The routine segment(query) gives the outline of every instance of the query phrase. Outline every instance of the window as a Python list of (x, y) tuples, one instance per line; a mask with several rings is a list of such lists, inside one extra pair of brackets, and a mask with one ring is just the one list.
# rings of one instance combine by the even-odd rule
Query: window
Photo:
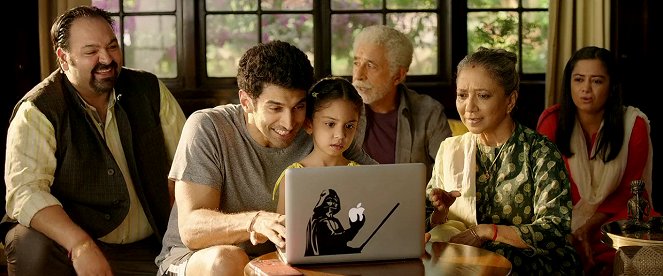
[(137, 0), (133, 1), (111, 0), (93, 0), (92, 5), (102, 8), (112, 13), (116, 22), (115, 31), (124, 52), (125, 66), (143, 69), (154, 73), (161, 78), (174, 78), (178, 76), (177, 47), (177, 12), (175, 0)]
[(278, 0), (92, 0), (92, 4), (110, 11), (117, 21), (116, 32), (123, 48), (126, 66), (142, 69), (155, 73), (175, 92), (186, 91), (187, 97), (200, 97), (206, 91), (232, 91), (232, 96), (236, 96), (235, 76), (239, 59), (246, 50), (257, 43), (278, 39), (290, 42), (306, 52), (314, 66), (317, 77), (332, 75), (350, 76), (352, 71), (352, 38), (362, 27), (375, 24), (384, 24), (392, 26), (408, 35), (414, 43), (415, 53), (407, 81), (417, 87), (427, 87), (435, 93), (445, 93), (438, 87), (449, 87), (453, 80), (451, 74), (457, 63), (463, 56), (481, 46), (502, 47), (518, 53), (522, 72), (542, 75), (545, 71), (547, 38), (547, 12), (548, 0)]
[(335, 75), (351, 75), (353, 59), (352, 54), (352, 47), (353, 37), (364, 27), (378, 24), (382, 24), (394, 27), (409, 36), (415, 47), (414, 55), (409, 74), (414, 75), (437, 75), (440, 71), (438, 65), (438, 50), (439, 38), (438, 34), (439, 20), (437, 15), (438, 9), (436, 0), (409, 1), (381, 0), (356, 0), (352, 1), (338, 0), (332, 0), (330, 12), (331, 42), (331, 73)]
[(467, 52), (473, 52), (481, 46), (488, 47), (503, 48), (518, 54), (519, 66), (519, 71), (525, 74), (545, 74), (547, 59), (548, 10), (549, 0), (467, 0)]
[(205, 4), (201, 9), (204, 13), (201, 28), (205, 29), (205, 72), (208, 77), (236, 77), (238, 61), (246, 50), (258, 43), (279, 40), (286, 41), (296, 46), (306, 53), (312, 62), (314, 58), (314, 37), (313, 0), (265, 0), (261, 1), (253, 0), (205, 0)]
[(415, 43), (416, 49), (410, 74), (434, 76), (440, 74), (438, 59), (439, 28), (438, 17), (439, 9), (436, 0), (409, 1), (381, 0), (253, 0), (205, 0), (203, 6), (198, 8), (203, 14), (204, 19), (199, 25), (199, 29), (205, 29), (205, 68), (200, 68), (205, 75), (203, 81), (216, 82), (215, 78), (235, 78), (239, 59), (246, 50), (257, 43), (275, 40), (282, 40), (292, 43), (304, 51), (312, 62), (319, 77), (329, 75), (350, 76), (352, 71), (352, 39), (355, 33), (365, 26), (380, 24), (390, 25), (409, 35)]

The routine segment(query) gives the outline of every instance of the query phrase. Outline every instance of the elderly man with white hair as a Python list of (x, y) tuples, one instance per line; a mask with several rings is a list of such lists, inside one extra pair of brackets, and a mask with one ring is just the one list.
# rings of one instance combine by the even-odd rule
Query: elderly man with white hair
[(413, 57), (413, 45), (406, 35), (395, 29), (384, 25), (375, 25), (364, 28), (354, 39), (353, 83), (362, 97), (366, 107), (366, 112), (360, 125), (367, 128), (354, 139), (363, 144), (364, 150), (375, 160), (380, 163), (424, 163), (427, 167), (427, 178), (430, 178), (431, 172), (440, 143), (452, 134), (442, 103), (427, 95), (420, 94), (406, 87), (404, 82)]

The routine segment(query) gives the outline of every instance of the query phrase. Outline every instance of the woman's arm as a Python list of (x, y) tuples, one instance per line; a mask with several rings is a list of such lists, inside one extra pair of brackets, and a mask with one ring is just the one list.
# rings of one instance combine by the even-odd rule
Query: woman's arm
[(526, 244), (535, 250), (539, 249), (545, 251), (550, 244), (561, 244), (567, 242), (567, 236), (571, 234), (570, 226), (572, 206), (569, 177), (561, 154), (550, 140), (537, 138), (532, 142), (529, 163), (531, 167), (529, 176), (533, 195), (531, 199), (525, 199), (531, 203), (533, 221), (518, 226), (512, 227)]
[(488, 241), (493, 241), (493, 236), (495, 241), (508, 244), (518, 248), (529, 248), (528, 244), (523, 241), (518, 232), (514, 226), (502, 225), (484, 224), (480, 224), (476, 226), (475, 230), (478, 236), (480, 236), (483, 240)]

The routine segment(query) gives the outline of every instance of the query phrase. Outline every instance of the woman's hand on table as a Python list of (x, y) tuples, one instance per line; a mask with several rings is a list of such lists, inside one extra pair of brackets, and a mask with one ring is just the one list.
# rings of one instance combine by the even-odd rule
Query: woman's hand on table
[(590, 243), (591, 236), (590, 238), (589, 232), (591, 227), (587, 223), (577, 229), (572, 235), (573, 237), (573, 244), (577, 249), (577, 253), (579, 254), (586, 272), (588, 268), (594, 267), (594, 262), (592, 249)]
[(593, 268), (595, 264), (593, 257), (592, 244), (597, 242), (598, 237), (591, 234), (594, 233), (600, 232), (600, 227), (609, 220), (610, 216), (608, 214), (600, 212), (595, 212), (586, 222), (572, 233), (574, 246), (576, 247), (581, 259), (586, 272), (591, 268)]

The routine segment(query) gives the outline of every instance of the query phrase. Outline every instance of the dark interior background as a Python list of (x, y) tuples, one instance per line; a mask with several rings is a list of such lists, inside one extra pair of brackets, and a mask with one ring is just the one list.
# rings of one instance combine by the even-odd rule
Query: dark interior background
[[(625, 104), (638, 107), (649, 116), (654, 152), (654, 205), (656, 210), (663, 211), (663, 187), (655, 184), (662, 174), (656, 170), (662, 168), (660, 154), (661, 105), (654, 100), (661, 88), (657, 80), (663, 76), (663, 60), (661, 51), (655, 48), (654, 40), (661, 37), (663, 30), (663, 22), (660, 15), (656, 17), (656, 11), (663, 11), (663, 1), (653, 0), (612, 0), (612, 44), (611, 49), (618, 57), (623, 76), (624, 100)], [(13, 1), (11, 10), (19, 12), (12, 20), (5, 16), (2, 22), (5, 27), (4, 39), (11, 47), (4, 52), (13, 59), (11, 75), (4, 81), (11, 84), (2, 94), (2, 103), (0, 107), (0, 142), (2, 146), (2, 161), (4, 157), (7, 128), (12, 109), (17, 100), (41, 80), (39, 67), (38, 12), (36, 0)], [(518, 106), (514, 116), (518, 120), (531, 128), (535, 127), (538, 116), (544, 109), (544, 96), (545, 82), (522, 82)], [(449, 85), (434, 85), (418, 83), (407, 83), (410, 87), (422, 93), (429, 94), (443, 103), (449, 118), (458, 118), (455, 108), (455, 97), (454, 88)], [(184, 93), (173, 91), (187, 115), (198, 109), (212, 106), (219, 101), (209, 98), (207, 93)], [(462, 57), (451, 57), (454, 66)], [(3, 207), (5, 190), (0, 188), (2, 195), (1, 203)], [(4, 165), (2, 169), (4, 176)]]

